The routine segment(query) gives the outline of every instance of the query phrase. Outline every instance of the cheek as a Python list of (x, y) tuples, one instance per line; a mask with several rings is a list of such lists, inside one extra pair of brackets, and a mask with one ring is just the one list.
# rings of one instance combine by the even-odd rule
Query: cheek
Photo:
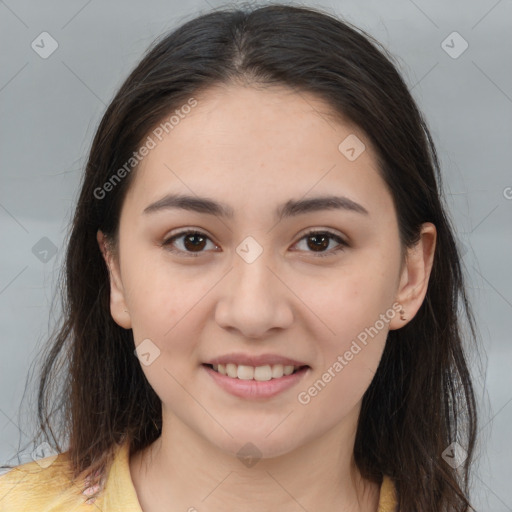
[[(343, 349), (350, 340), (366, 329), (374, 325), (381, 315), (387, 312), (391, 315), (395, 313), (391, 307), (394, 297), (394, 277), (393, 272), (363, 264), (362, 258), (360, 263), (343, 267), (339, 269), (334, 269), (320, 278), (298, 276), (293, 289), (301, 290), (300, 297), (304, 304), (310, 310), (309, 317), (313, 312), (317, 320), (318, 328), (314, 330), (318, 336), (334, 349)], [(383, 330), (379, 323), (378, 329)]]
[(152, 248), (145, 251), (134, 252), (127, 256), (123, 264), (127, 292), (134, 333), (138, 332), (141, 336), (148, 337), (150, 334), (162, 339), (169, 337), (183, 319), (194, 315), (196, 306), (207, 293), (214, 281), (213, 276), (206, 274), (202, 277), (199, 271), (191, 266), (180, 267), (170, 262), (163, 253), (164, 249)]
[[(200, 340), (202, 327), (201, 320), (203, 302), (201, 298), (205, 296), (212, 285), (212, 278), (201, 279), (191, 273), (170, 272), (170, 266), (156, 259), (138, 258), (132, 253), (124, 262), (129, 300), (128, 304), (131, 316), (134, 347), (137, 351), (142, 369), (149, 383), (164, 403), (174, 403), (184, 399), (182, 386), (190, 387), (188, 380), (197, 368), (198, 361), (196, 340)], [(144, 353), (149, 353), (150, 364), (144, 364)]]
[(389, 323), (397, 312), (391, 307), (391, 301), (384, 282), (378, 283), (364, 274), (358, 275), (352, 274), (350, 278), (334, 280), (322, 292), (310, 290), (308, 307), (317, 312), (322, 321), (315, 321), (310, 334), (318, 356), (318, 363), (313, 374), (301, 387), (302, 396), (297, 397), (299, 403), (305, 406), (312, 403), (311, 410), (316, 409), (330, 416), (333, 421), (345, 415), (359, 402), (371, 383), (380, 362), (389, 330)]
[(311, 379), (301, 390), (307, 393), (305, 400), (314, 399), (316, 406), (321, 407), (334, 403), (339, 405), (339, 409), (333, 410), (333, 414), (338, 414), (349, 409), (359, 401), (370, 384), (381, 359), (389, 329), (389, 323), (397, 312), (391, 307), (393, 302), (392, 272), (386, 272), (381, 268), (366, 266), (361, 259), (358, 265), (347, 266), (341, 271), (331, 273), (328, 281), (302, 280), (302, 294), (308, 310), (316, 313), (314, 317), (307, 313), (313, 320), (309, 323), (312, 342), (317, 347), (318, 365)]

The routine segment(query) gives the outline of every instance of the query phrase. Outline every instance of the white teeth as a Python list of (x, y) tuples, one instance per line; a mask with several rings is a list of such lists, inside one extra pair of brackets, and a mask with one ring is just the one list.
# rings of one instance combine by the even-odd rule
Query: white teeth
[(237, 367), (235, 364), (231, 364), (229, 362), (226, 366), (226, 370), (227, 376), (234, 378), (237, 378)]
[(294, 370), (294, 366), (284, 366), (284, 375), (288, 375), (292, 374)]
[(272, 370), (271, 366), (267, 365), (263, 366), (257, 367), (255, 367), (254, 372), (254, 379), (258, 381), (268, 381), (272, 379)]
[(223, 375), (233, 378), (237, 378), (243, 380), (267, 381), (272, 379), (279, 378), (292, 374), (296, 368), (292, 365), (284, 365), (280, 364), (272, 365), (267, 365), (256, 367), (245, 365), (238, 365), (229, 363), (224, 365), (225, 364), (212, 365), (214, 370)]
[(283, 365), (279, 364), (272, 366), (272, 378), (279, 378), (283, 376), (284, 374), (284, 369)]
[(251, 366), (239, 365), (238, 364), (237, 371), (237, 375), (238, 379), (247, 380), (252, 380), (254, 377), (255, 368)]

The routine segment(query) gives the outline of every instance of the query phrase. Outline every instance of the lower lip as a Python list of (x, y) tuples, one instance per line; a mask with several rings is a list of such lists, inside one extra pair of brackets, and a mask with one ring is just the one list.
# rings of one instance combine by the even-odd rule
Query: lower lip
[(235, 396), (246, 399), (269, 398), (275, 396), (297, 384), (305, 375), (310, 369), (310, 367), (305, 367), (290, 375), (285, 376), (267, 381), (246, 380), (225, 376), (215, 371), (208, 366), (203, 364), (202, 366), (213, 379), (221, 388)]

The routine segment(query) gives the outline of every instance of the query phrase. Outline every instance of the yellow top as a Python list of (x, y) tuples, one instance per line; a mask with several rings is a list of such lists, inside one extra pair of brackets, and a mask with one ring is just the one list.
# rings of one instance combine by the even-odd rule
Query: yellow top
[[(87, 504), (89, 489), (94, 492), (98, 488), (88, 488), (84, 478), (71, 485), (70, 469), (67, 463), (67, 452), (22, 464), (0, 476), (0, 512), (95, 512), (99, 510), (103, 512), (142, 512), (131, 477), (129, 465), (129, 447), (127, 441), (117, 447), (115, 457), (105, 481), (103, 490), (95, 500)], [(385, 475), (381, 486), (378, 512), (395, 512), (396, 502), (395, 488), (391, 479)]]

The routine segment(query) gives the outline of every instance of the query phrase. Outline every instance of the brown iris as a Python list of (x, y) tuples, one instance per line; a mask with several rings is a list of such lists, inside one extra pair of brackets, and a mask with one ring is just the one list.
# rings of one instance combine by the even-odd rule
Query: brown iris
[[(198, 249), (200, 251), (203, 249), (206, 242), (207, 237), (204, 236), (199, 233), (189, 233), (183, 237), (183, 243), (186, 249), (194, 251), (194, 249)], [(191, 239), (195, 239), (195, 242), (188, 243)]]
[[(315, 252), (319, 252), (323, 249), (327, 249), (328, 245), (329, 247), (329, 242), (330, 238), (324, 234), (313, 234), (308, 236), (308, 246), (310, 248)], [(309, 240), (314, 240), (316, 244), (321, 240), (320, 245), (310, 245)]]

